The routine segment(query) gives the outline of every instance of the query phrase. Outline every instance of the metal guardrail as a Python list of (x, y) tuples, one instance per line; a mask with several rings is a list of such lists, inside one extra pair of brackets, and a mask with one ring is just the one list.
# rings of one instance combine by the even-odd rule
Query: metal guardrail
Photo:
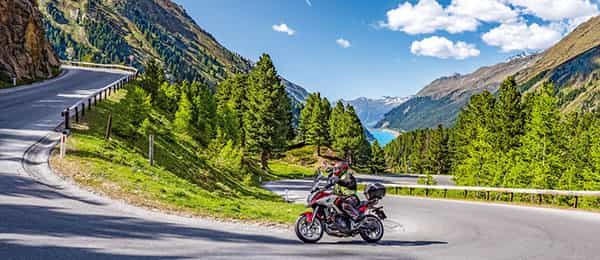
[(139, 73), (137, 69), (133, 67), (123, 65), (107, 64), (101, 64), (86, 62), (71, 61), (61, 60), (61, 64), (64, 65), (74, 66), (81, 67), (102, 68), (111, 69), (116, 69), (128, 71), (135, 73)]
[[(121, 65), (98, 64), (85, 62), (61, 61), (64, 65), (82, 67), (99, 68), (121, 70), (131, 72), (131, 74), (125, 76), (93, 93), (87, 97), (82, 99), (72, 106), (66, 108), (61, 112), (61, 116), (64, 117), (64, 129), (70, 129), (70, 118), (75, 116), (75, 121), (79, 122), (81, 117), (85, 116), (86, 109), (91, 110), (92, 106), (97, 104), (102, 98), (106, 99), (110, 95), (123, 87), (128, 82), (138, 77), (138, 70), (134, 68)], [(74, 114), (70, 112), (74, 110)]]
[(562, 196), (567, 196), (574, 197), (575, 199), (574, 207), (577, 209), (579, 197), (600, 197), (600, 191), (582, 191), (560, 190), (531, 189), (511, 188), (482, 187), (466, 186), (425, 185), (424, 185), (411, 185), (391, 183), (392, 184), (384, 184), (388, 188), (395, 188), (397, 193), (398, 189), (409, 189), (409, 194), (412, 194), (412, 190), (419, 189), (425, 190), (426, 196), (428, 196), (430, 190), (444, 190), (444, 197), (446, 197), (449, 190), (454, 190), (463, 191), (465, 198), (469, 192), (485, 192), (487, 201), (490, 199), (490, 192), (510, 194), (510, 200), (512, 203), (514, 194), (529, 194), (538, 195), (540, 205), (541, 204), (543, 195)]

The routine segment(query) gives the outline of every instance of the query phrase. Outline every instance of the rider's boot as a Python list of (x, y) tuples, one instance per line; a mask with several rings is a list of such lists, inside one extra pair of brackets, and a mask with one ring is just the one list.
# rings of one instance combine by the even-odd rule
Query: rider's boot
[(360, 214), (357, 216), (353, 217), (352, 216), (350, 220), (351, 224), (351, 230), (355, 230), (359, 228), (361, 225), (364, 219), (364, 214)]

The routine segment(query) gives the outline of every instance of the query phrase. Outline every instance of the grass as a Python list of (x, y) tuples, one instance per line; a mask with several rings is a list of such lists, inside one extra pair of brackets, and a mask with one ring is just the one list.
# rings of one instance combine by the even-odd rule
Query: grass
[(303, 178), (307, 177), (314, 176), (316, 172), (316, 170), (312, 168), (298, 165), (290, 164), (284, 161), (278, 160), (269, 163), (269, 167), (270, 169), (269, 173), (277, 178), (286, 179), (294, 179)]
[[(256, 174), (242, 173), (212, 165), (210, 161), (210, 152), (195, 142), (189, 136), (174, 134), (169, 118), (159, 111), (151, 110), (149, 118), (151, 128), (155, 135), (155, 165), (151, 166), (146, 158), (147, 137), (140, 133), (140, 129), (129, 135), (122, 134), (127, 125), (123, 121), (128, 117), (123, 111), (127, 90), (121, 90), (86, 114), (82, 123), (73, 125), (73, 131), (68, 143), (69, 149), (66, 158), (61, 160), (54, 155), (51, 159), (51, 166), (60, 173), (70, 177), (82, 186), (102, 193), (110, 197), (123, 200), (135, 205), (152, 208), (174, 213), (258, 222), (290, 224), (305, 207), (287, 203), (278, 196), (259, 187)], [(297, 174), (305, 169), (274, 163), (275, 171), (280, 176)], [(105, 140), (104, 135), (108, 114), (113, 114), (113, 133), (110, 140)]]

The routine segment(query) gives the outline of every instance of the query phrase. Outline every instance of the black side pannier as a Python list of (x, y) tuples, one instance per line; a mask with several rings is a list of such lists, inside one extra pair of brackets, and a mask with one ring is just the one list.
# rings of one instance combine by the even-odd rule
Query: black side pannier
[(384, 185), (383, 185), (379, 183), (374, 183), (376, 184), (370, 184), (365, 187), (365, 193), (364, 191), (365, 197), (369, 200), (378, 199), (382, 199), (385, 195), (386, 191)]

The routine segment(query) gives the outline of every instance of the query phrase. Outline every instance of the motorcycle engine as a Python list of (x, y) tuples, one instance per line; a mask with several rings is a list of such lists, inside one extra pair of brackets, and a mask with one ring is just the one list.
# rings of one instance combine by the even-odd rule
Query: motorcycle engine
[(346, 231), (350, 229), (349, 228), (348, 218), (345, 216), (338, 215), (335, 219), (335, 222), (338, 228), (338, 230), (342, 231)]

